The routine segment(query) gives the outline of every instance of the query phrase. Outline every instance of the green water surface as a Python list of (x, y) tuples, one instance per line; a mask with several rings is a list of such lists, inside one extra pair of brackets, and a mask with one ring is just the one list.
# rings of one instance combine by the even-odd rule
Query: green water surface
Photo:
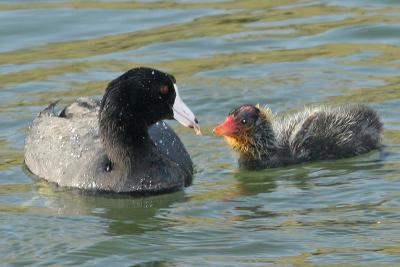
[[(0, 264), (7, 266), (323, 266), (400, 266), (400, 0), (260, 0), (92, 1), (74, 0), (46, 1), (0, 1)], [(130, 68), (142, 65), (158, 68), (176, 75), (182, 97), (198, 116), (205, 136), (195, 136), (193, 131), (171, 122), (192, 156), (196, 169), (193, 185), (181, 192), (142, 198), (113, 195), (87, 195), (54, 187), (42, 181), (34, 181), (22, 168), (24, 139), (28, 125), (40, 110), (49, 102), (60, 98), (65, 106), (79, 96), (101, 97), (107, 82)], [(221, 138), (214, 137), (210, 131), (234, 107), (244, 103), (266, 104), (276, 112), (290, 111), (317, 103), (365, 103), (378, 110), (384, 124), (383, 149), (350, 159), (314, 163), (256, 172), (238, 171), (235, 155)]]

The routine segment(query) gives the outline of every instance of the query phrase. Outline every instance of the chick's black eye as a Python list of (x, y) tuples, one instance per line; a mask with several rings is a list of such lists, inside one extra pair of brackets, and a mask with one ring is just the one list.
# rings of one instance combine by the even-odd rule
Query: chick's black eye
[(245, 120), (244, 118), (241, 122), (243, 123), (241, 124), (246, 124), (247, 122), (246, 118)]
[(160, 88), (160, 92), (163, 96), (164, 95), (168, 94), (169, 90), (168, 86), (166, 85), (162, 85)]

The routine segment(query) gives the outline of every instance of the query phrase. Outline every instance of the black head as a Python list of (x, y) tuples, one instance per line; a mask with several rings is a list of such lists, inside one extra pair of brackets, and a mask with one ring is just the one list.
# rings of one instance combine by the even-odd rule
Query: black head
[[(172, 119), (174, 115), (172, 108), (176, 97), (175, 85), (176, 81), (172, 75), (150, 68), (141, 67), (132, 69), (110, 82), (107, 88), (101, 104), (101, 111), (106, 108), (110, 111), (118, 111), (120, 114), (115, 114), (117, 118), (126, 119), (134, 116), (141, 117), (149, 125), (163, 119)], [(112, 107), (112, 105), (117, 106), (119, 107)]]

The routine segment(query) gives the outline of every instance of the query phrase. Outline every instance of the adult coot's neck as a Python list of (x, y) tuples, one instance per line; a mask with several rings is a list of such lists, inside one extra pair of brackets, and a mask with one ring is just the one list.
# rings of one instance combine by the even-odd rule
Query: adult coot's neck
[(149, 135), (148, 131), (148, 127), (160, 120), (176, 118), (175, 119), (185, 126), (199, 129), (197, 121), (194, 115), (179, 97), (175, 79), (172, 75), (150, 68), (141, 67), (132, 69), (122, 75), (109, 83), (102, 100), (99, 115), (99, 127), (101, 138), (106, 152), (113, 165), (119, 166), (132, 167), (134, 165), (143, 163), (155, 149), (154, 144)]
[(143, 113), (137, 111), (134, 106), (136, 104), (131, 102), (128, 90), (117, 86), (109, 86), (103, 98), (99, 115), (99, 128), (102, 142), (109, 158), (114, 164), (121, 165), (132, 165), (135, 159), (145, 156), (150, 150), (152, 143), (148, 133), (148, 124)]

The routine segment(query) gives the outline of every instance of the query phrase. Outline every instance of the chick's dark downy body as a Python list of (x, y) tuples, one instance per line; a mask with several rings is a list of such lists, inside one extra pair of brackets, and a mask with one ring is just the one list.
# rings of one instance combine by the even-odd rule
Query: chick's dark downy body
[[(247, 105), (235, 109), (227, 118), (231, 117), (233, 122), (227, 132), (223, 132), (228, 142), (239, 154), (239, 164), (241, 168), (254, 169), (276, 167), (290, 164), (317, 160), (336, 159), (358, 155), (379, 147), (382, 125), (376, 112), (364, 105), (351, 105), (334, 107), (324, 106), (309, 108), (293, 114), (281, 115), (275, 115), (269, 109)], [(217, 133), (223, 131), (219, 128), (226, 127), (226, 122), (215, 129)]]

